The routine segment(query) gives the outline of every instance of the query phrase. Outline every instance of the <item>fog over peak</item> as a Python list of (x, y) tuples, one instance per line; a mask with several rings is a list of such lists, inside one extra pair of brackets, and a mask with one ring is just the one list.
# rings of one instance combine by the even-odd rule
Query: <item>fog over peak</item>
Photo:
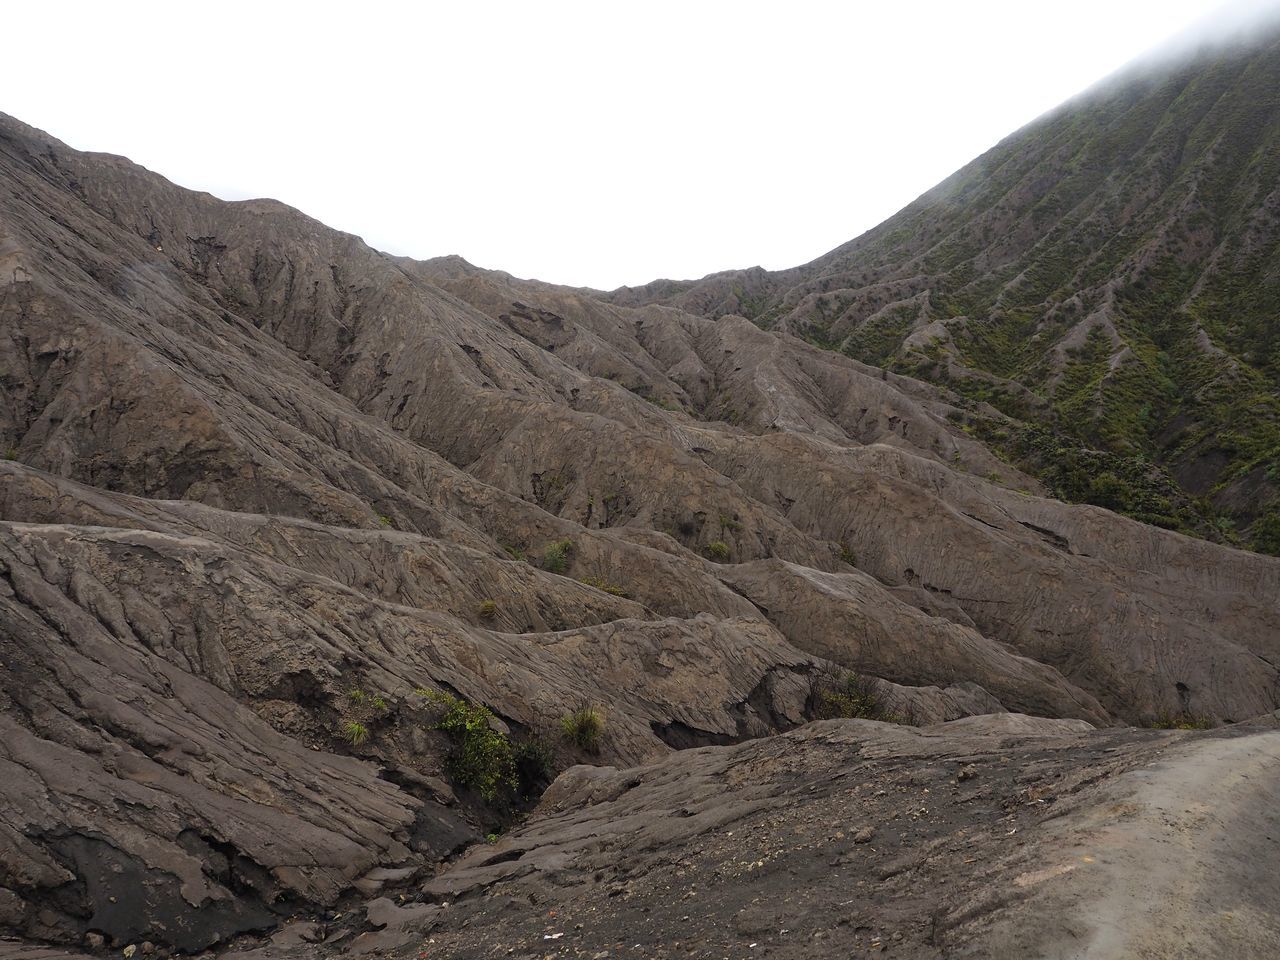
[(1228, 46), (1251, 44), (1258, 41), (1261, 35), (1280, 29), (1280, 0), (1229, 0), (1213, 12), (1153, 49), (1141, 59), (1146, 62), (1179, 59)]

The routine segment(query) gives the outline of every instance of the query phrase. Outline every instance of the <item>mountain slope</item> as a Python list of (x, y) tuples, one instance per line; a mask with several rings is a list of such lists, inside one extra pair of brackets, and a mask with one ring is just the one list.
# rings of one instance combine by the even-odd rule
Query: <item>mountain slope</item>
[[(275, 928), (290, 916), (378, 915), (379, 893), (415, 898), (457, 850), (516, 819), (557, 772), (577, 762), (660, 765), (684, 747), (719, 746), (786, 731), (834, 709), (926, 724), (1012, 711), (1088, 724), (1242, 721), (1280, 706), (1280, 562), (1043, 497), (1041, 487), (960, 428), (962, 396), (731, 317), (713, 320), (664, 305), (622, 306), (590, 294), (479, 270), (455, 258), (420, 263), (387, 256), (272, 200), (229, 203), (183, 189), (121, 158), (82, 153), (0, 115), (0, 464), (0, 844), (0, 928), (28, 940), (118, 948), (142, 939), (191, 952)], [(441, 704), (451, 697), (491, 711), (480, 761), (457, 742)], [(604, 708), (606, 731), (595, 749), (563, 736), (561, 722), (583, 704)]]
[(968, 426), (1067, 499), (1096, 503), (1154, 523), (1280, 553), (1280, 178), (1280, 26), (1272, 23), (1243, 45), (1211, 46), (1191, 58), (1143, 63), (1128, 69), (1008, 138), (880, 226), (806, 266), (777, 273), (756, 270), (725, 273), (687, 284), (659, 283), (610, 295), (617, 303), (665, 302), (709, 316), (739, 313), (768, 328), (787, 330), (866, 361), (946, 385), (969, 399)]

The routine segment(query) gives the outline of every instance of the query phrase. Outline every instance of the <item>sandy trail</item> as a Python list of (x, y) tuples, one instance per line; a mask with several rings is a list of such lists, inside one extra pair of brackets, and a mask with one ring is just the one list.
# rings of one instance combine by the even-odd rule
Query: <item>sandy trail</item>
[(1157, 762), (1122, 775), (1110, 792), (1110, 799), (1065, 818), (1053, 831), (1061, 859), (1018, 880), (1037, 889), (1029, 902), (1000, 920), (986, 945), (990, 956), (1059, 958), (1075, 960), (1169, 960), (1215, 958), (1278, 960), (1280, 954), (1280, 731), (1268, 730), (1224, 738), (1196, 739), (1171, 750)]

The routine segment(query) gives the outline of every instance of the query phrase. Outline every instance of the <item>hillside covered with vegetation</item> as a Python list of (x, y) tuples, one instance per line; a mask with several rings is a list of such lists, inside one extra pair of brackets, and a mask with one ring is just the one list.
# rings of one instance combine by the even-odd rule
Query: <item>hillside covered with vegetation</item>
[(965, 399), (965, 427), (1066, 500), (1099, 504), (1151, 523), (1280, 554), (1280, 169), (1280, 33), (1274, 28), (1246, 42), (1211, 46), (1176, 61), (1150, 59), (1119, 74), (1014, 134), (877, 228), (805, 266), (772, 274), (758, 269), (720, 274), (686, 285), (664, 281), (611, 295), (619, 302), (669, 302), (710, 316), (739, 312), (768, 328), (785, 330), (863, 361), (941, 384)]

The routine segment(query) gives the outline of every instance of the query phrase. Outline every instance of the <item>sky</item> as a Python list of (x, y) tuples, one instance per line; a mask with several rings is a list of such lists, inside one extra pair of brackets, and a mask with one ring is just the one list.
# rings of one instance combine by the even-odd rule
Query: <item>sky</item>
[[(605, 289), (758, 264), (774, 270), (809, 261), (875, 225), (1017, 128), (1218, 9), (1222, 0), (898, 0), (894, 2), (600, 2), (304, 3), (105, 3), (7, 4), (3, 12), (7, 82), (0, 109), (81, 149), (122, 154), (178, 183), (228, 199), (275, 197), (382, 250), (423, 259), (448, 253), (519, 276)], [(1276, 8), (1278, 0), (1236, 0), (1231, 11)]]

